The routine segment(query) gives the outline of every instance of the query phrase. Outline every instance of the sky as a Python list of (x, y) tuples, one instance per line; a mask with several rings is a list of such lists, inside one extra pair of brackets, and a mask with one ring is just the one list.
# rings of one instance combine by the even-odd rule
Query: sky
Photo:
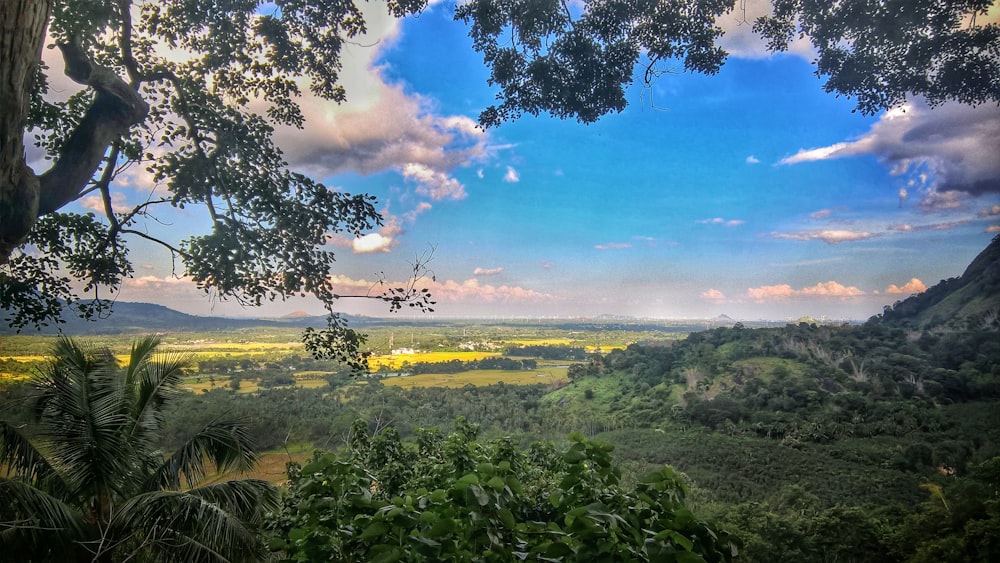
[[(378, 279), (405, 280), (414, 261), (432, 255), (427, 278), (421, 280), (437, 300), (433, 317), (570, 317), (617, 315), (645, 318), (710, 318), (723, 314), (739, 320), (866, 319), (896, 301), (959, 274), (1000, 230), (1000, 107), (947, 104), (931, 109), (920, 98), (874, 117), (852, 112), (854, 101), (825, 93), (812, 68), (809, 44), (798, 41), (787, 54), (770, 55), (735, 14), (723, 20), (730, 57), (718, 76), (665, 73), (647, 87), (639, 81), (628, 91), (629, 108), (590, 125), (531, 115), (486, 131), (475, 127), (479, 112), (495, 101), (486, 68), (449, 3), (437, 3), (416, 17), (397, 22), (368, 5), (369, 34), (346, 46), (342, 78), (349, 99), (343, 106), (307, 97), (300, 100), (307, 118), (305, 130), (277, 130), (276, 138), (291, 166), (345, 192), (377, 195), (385, 226), (359, 239), (336, 238), (334, 280), (343, 294), (368, 292)], [(226, 316), (280, 316), (296, 311), (323, 314), (317, 301), (299, 298), (251, 309), (208, 297), (194, 286), (166, 253), (136, 240), (131, 248), (137, 276), (125, 282), (117, 300), (159, 303), (190, 314)], [(125, 173), (117, 197), (122, 205), (143, 201), (156, 186), (138, 169)], [(164, 219), (169, 237), (204, 232), (206, 219), (186, 209)], [(389, 315), (385, 303), (345, 298), (339, 308), (352, 314)], [(765, 5), (749, 0), (747, 17), (752, 21)], [(84, 199), (76, 209), (97, 203)]]

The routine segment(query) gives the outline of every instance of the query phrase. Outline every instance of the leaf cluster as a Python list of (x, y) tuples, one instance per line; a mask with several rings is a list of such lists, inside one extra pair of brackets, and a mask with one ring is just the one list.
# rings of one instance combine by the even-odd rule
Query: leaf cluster
[(416, 448), (406, 447), (390, 429), (369, 440), (366, 425), (357, 426), (349, 450), (344, 455), (318, 453), (306, 466), (290, 466), (290, 488), (281, 513), (271, 522), (277, 536), (270, 545), (292, 560), (346, 561), (361, 558), (374, 561), (726, 561), (735, 554), (726, 533), (698, 518), (684, 504), (684, 485), (669, 467), (648, 475), (631, 491), (619, 486), (619, 474), (610, 457), (611, 446), (573, 434), (566, 450), (538, 443), (523, 451), (506, 439), (477, 441), (477, 428), (457, 420), (456, 431), (446, 436), (436, 431), (420, 431)]

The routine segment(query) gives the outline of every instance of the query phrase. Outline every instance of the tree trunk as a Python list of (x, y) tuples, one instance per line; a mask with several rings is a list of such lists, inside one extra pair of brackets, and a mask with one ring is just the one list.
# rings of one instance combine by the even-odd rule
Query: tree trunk
[(24, 130), (30, 108), (30, 97), (40, 62), (46, 27), (52, 6), (52, 0), (1, 0), (0, 5), (0, 265), (6, 263), (12, 250), (23, 242), (38, 217), (39, 193), (39, 179), (27, 165), (24, 152)]

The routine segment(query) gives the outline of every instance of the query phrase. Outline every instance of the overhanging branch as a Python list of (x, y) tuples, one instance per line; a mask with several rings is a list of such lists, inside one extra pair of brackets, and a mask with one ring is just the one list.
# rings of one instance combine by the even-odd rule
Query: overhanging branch
[(96, 97), (76, 128), (67, 139), (54, 166), (40, 177), (39, 216), (53, 212), (79, 197), (82, 190), (92, 178), (106, 154), (108, 147), (131, 127), (143, 121), (148, 113), (149, 106), (136, 90), (124, 81), (114, 72), (91, 61), (79, 41), (59, 44), (65, 60), (65, 75), (77, 82), (94, 89)]

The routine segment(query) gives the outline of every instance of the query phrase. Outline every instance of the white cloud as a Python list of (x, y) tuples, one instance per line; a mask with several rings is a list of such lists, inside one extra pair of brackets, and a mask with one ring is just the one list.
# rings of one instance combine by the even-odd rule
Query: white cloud
[(518, 172), (513, 167), (507, 166), (503, 181), (509, 183), (516, 183), (520, 181), (520, 177)]
[(402, 168), (401, 172), (404, 178), (417, 184), (416, 192), (434, 200), (451, 199), (457, 200), (464, 199), (467, 195), (462, 184), (456, 179), (443, 172), (434, 169), (426, 165), (418, 163), (407, 163)]
[[(934, 108), (929, 107), (924, 101), (917, 99), (900, 108), (885, 112), (866, 134), (855, 140), (836, 143), (830, 146), (800, 150), (796, 154), (781, 160), (779, 164), (792, 164), (870, 154), (874, 155), (896, 174), (910, 174), (913, 178), (912, 184), (928, 185), (929, 193), (961, 192), (976, 195), (1000, 192), (1000, 160), (997, 156), (997, 148), (1000, 144), (1000, 107), (988, 103), (976, 107), (955, 103), (946, 103)], [(910, 194), (900, 192), (901, 200)]]
[(359, 254), (363, 254), (379, 252), (391, 252), (399, 243), (398, 238), (404, 231), (400, 223), (399, 217), (389, 214), (388, 209), (381, 211), (382, 216), (386, 219), (384, 224), (376, 233), (369, 233), (359, 237), (352, 239), (351, 243), (354, 253)]
[(484, 268), (478, 267), (473, 270), (473, 275), (480, 276), (490, 276), (497, 275), (503, 272), (505, 270), (501, 267), (489, 268)]
[(806, 241), (813, 240), (821, 240), (829, 244), (834, 244), (868, 239), (878, 236), (878, 234), (864, 231), (820, 229), (818, 230), (806, 230), (786, 233), (778, 232), (773, 232), (768, 235), (773, 238), (788, 240)]
[(603, 244), (599, 244), (594, 246), (595, 249), (600, 250), (604, 250), (625, 249), (632, 248), (632, 243), (605, 243)]
[(757, 164), (761, 162), (759, 159), (752, 155), (746, 157), (745, 162), (748, 164)]
[(745, 223), (745, 220), (733, 219), (727, 220), (723, 218), (719, 217), (704, 219), (696, 221), (697, 223), (704, 224), (710, 224), (721, 225), (729, 227), (739, 226)]

